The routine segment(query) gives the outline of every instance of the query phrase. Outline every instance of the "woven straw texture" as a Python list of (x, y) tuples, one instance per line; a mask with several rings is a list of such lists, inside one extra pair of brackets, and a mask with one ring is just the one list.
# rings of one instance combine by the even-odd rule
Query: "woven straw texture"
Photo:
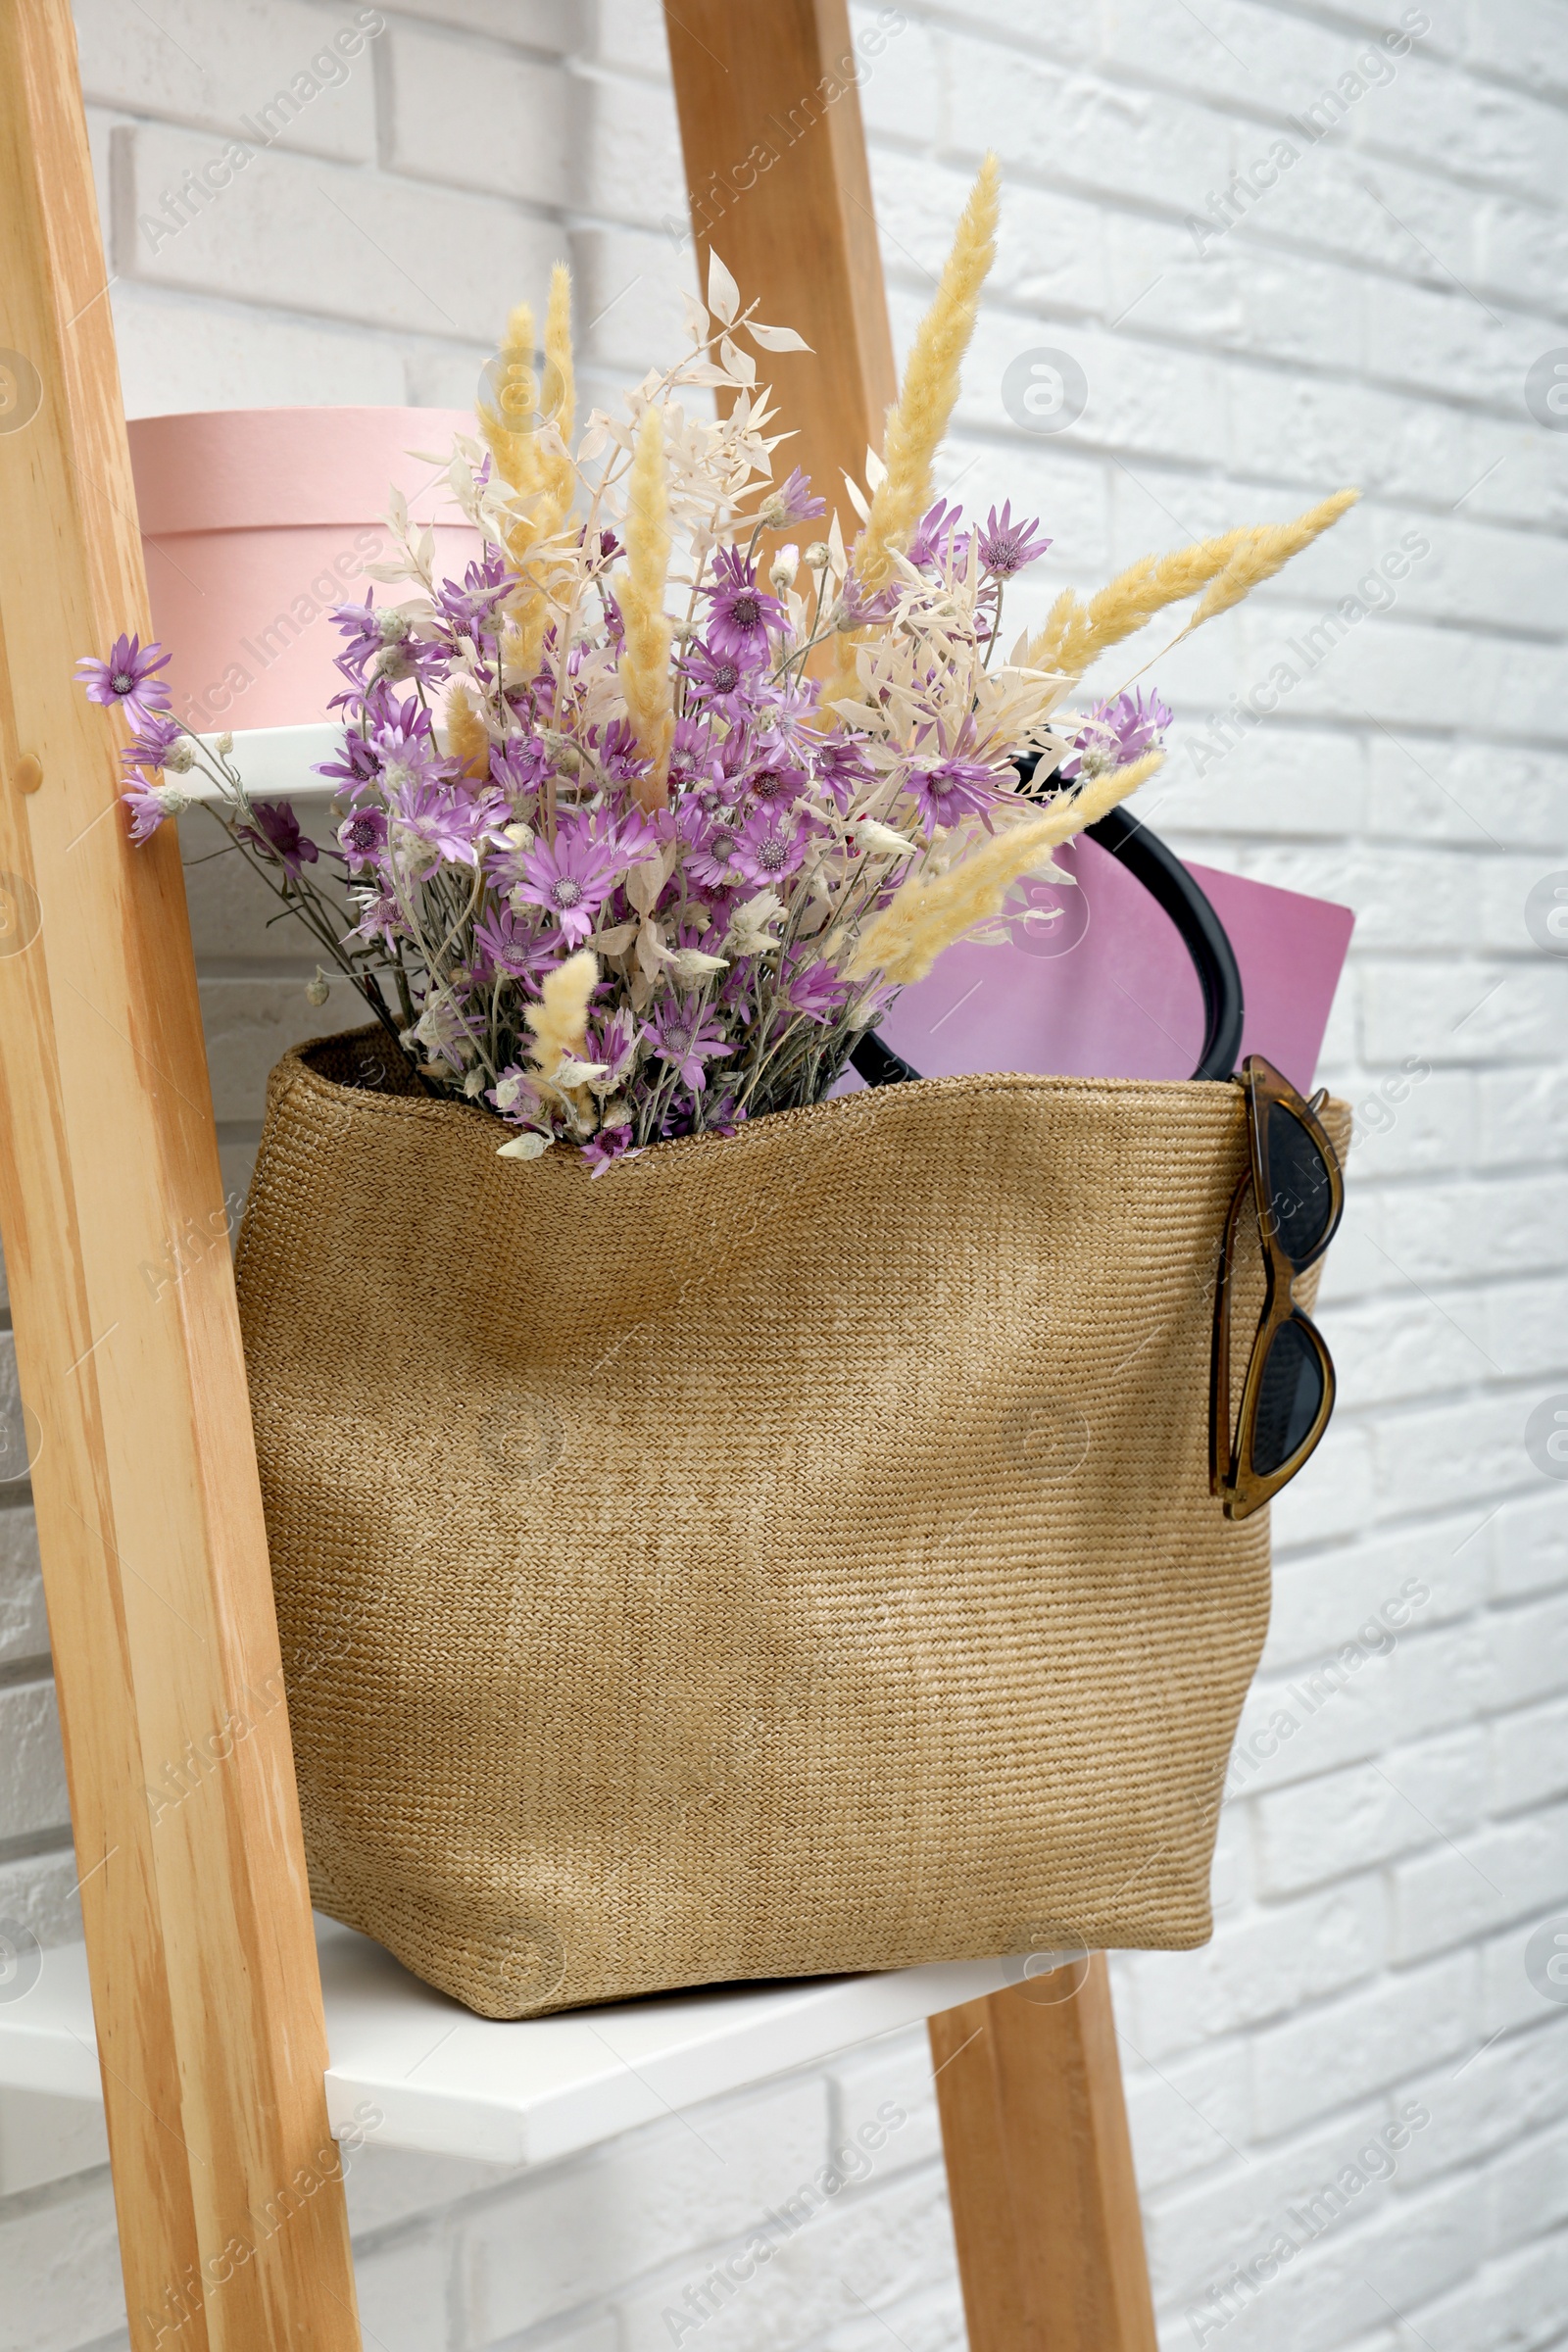
[(301, 1050), (278, 1065), (238, 1257), (241, 1305), (314, 1899), (476, 2011), (504, 2018), (697, 1983), (821, 1974), (1081, 1945), (1188, 1947), (1210, 1934), (1207, 1878), (1228, 1749), (1268, 1619), (1267, 1513), (1232, 1527), (1207, 1492), (1206, 1415), (1214, 1253), (1247, 1141), (1237, 1087), (976, 1076), (870, 1092), (652, 1152), (592, 1181), (574, 1154), (507, 1162), (484, 1113), (405, 1094), (372, 1031)]

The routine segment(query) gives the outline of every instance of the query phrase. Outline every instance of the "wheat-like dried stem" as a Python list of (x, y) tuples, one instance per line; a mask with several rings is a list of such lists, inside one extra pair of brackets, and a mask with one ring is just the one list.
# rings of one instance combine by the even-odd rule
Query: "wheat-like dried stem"
[(614, 587), (625, 630), (618, 673), (629, 718), (641, 748), (654, 765), (635, 787), (635, 798), (646, 812), (666, 803), (668, 760), (674, 727), (673, 689), (670, 665), (671, 624), (664, 608), (670, 544), (661, 409), (650, 404), (639, 422), (627, 485), (626, 568), (616, 575)]
[(987, 154), (965, 206), (932, 304), (915, 334), (898, 402), (887, 414), (883, 454), (886, 471), (872, 496), (869, 518), (854, 549), (856, 580), (867, 591), (882, 587), (892, 574), (891, 550), (905, 548), (931, 500), (931, 464), (946, 432), (958, 392), (961, 362), (975, 325), (981, 290), (994, 259), (1001, 172), (995, 156)]
[(879, 973), (886, 982), (903, 985), (924, 978), (942, 953), (979, 923), (999, 913), (1010, 886), (1041, 863), (1051, 851), (1098, 820), (1159, 768), (1163, 756), (1155, 752), (1089, 783), (1075, 798), (1061, 800), (1036, 817), (1008, 826), (940, 876), (911, 878), (866, 928), (842, 971), (852, 981)]

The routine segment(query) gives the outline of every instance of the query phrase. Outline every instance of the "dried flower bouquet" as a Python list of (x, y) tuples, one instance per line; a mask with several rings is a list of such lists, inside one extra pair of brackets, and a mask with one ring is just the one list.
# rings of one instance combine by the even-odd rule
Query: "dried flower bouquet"
[[(1006, 506), (976, 527), (933, 494), (932, 475), (995, 244), (999, 174), (986, 161), (862, 487), (846, 481), (853, 542), (835, 514), (804, 550), (777, 537), (826, 519), (826, 503), (797, 469), (774, 481), (779, 433), (752, 353), (805, 349), (791, 329), (760, 321), (713, 256), (705, 306), (688, 297), (689, 356), (628, 396), (624, 420), (594, 411), (576, 448), (568, 273), (553, 274), (537, 376), (534, 319), (514, 312), (476, 439), (459, 441), (448, 467), (452, 494), (487, 549), (461, 583), (432, 576), (432, 541), (393, 500), (401, 560), (370, 570), (410, 591), (398, 605), (342, 608), (343, 729), (332, 843), (310, 840), (290, 804), (251, 801), (225, 737), (209, 748), (171, 716), (158, 649), (125, 640), (81, 667), (88, 694), (131, 719), (129, 808), (137, 841), (187, 805), (193, 767), (216, 785), (219, 823), (400, 1045), (416, 1083), (488, 1105), (513, 1132), (502, 1151), (531, 1157), (558, 1142), (580, 1148), (597, 1174), (626, 1151), (820, 1099), (898, 988), (1004, 911), (1009, 890), (1155, 771), (1167, 709), (1129, 691), (1081, 713), (1066, 707), (1090, 664), (1167, 606), (1200, 594), (1184, 632), (1229, 608), (1336, 519), (1356, 494), (1343, 491), (1289, 525), (1242, 529), (1138, 564), (1086, 602), (1064, 593), (1040, 631), (1003, 647), (1006, 584), (1050, 547)], [(319, 886), (332, 859), (359, 912), (346, 930), (340, 895)], [(724, 412), (716, 420), (683, 404), (712, 390)]]

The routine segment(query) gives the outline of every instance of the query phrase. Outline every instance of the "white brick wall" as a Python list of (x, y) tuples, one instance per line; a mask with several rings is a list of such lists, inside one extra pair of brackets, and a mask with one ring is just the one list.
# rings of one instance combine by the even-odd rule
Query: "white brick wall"
[[(1191, 531), (1295, 508), (1345, 479), (1365, 485), (1366, 504), (1277, 587), (1154, 670), (1183, 718), (1159, 820), (1193, 854), (1355, 905), (1361, 921), (1323, 1073), (1359, 1107), (1354, 1187), (1322, 1309), (1343, 1373), (1341, 1413), (1318, 1461), (1279, 1506), (1276, 1620), (1219, 1839), (1217, 1937), (1203, 1952), (1119, 1960), (1116, 1998), (1164, 2342), (1290, 2352), (1528, 2352), (1568, 2330), (1568, 2036), (1523, 1966), (1530, 1930), (1568, 1905), (1568, 1489), (1541, 1478), (1523, 1449), (1532, 1405), (1568, 1383), (1568, 970), (1532, 948), (1522, 910), (1534, 882), (1568, 861), (1567, 437), (1539, 427), (1521, 397), (1531, 361), (1568, 343), (1565, 0), (1426, 0), (1430, 27), (1320, 143), (1296, 125), (1397, 17), (1403, 0), (909, 1), (864, 96), (896, 331), (907, 334), (980, 149), (996, 143), (1008, 167), (1007, 220), (948, 468), (971, 508), (1010, 490), (1055, 535), (1045, 595)], [(166, 0), (156, 13), (77, 0), (130, 413), (274, 402), (466, 402), (504, 307), (570, 249), (591, 377), (613, 383), (668, 349), (684, 259), (658, 224), (682, 196), (656, 0), (411, 0), (189, 226), (150, 239), (137, 218), (232, 137), (358, 14), (336, 0)], [(701, 2334), (714, 2352), (936, 2351), (962, 2338), (923, 2041), (907, 2034), (821, 2071), (660, 2126), (532, 2180), (367, 2147), (350, 2182), (368, 2341), (392, 2352), (654, 2352), (715, 2258), (883, 2099), (907, 2113), (879, 2161)], [(102, 2139), (81, 2110), (0, 2102), (0, 2352), (74, 2352), (122, 2341)], [(71, 1864), (26, 1489), (0, 1518), (0, 1907), (54, 1941), (74, 1931)], [(269, 1060), (312, 1022), (286, 944), (221, 897), (211, 866), (192, 875), (218, 1105), (231, 1183), (243, 1184)], [(1193, 759), (1204, 725), (1413, 528), (1431, 543), (1386, 612), (1360, 624), (1223, 760)], [(1053, 440), (1018, 433), (1000, 398), (1007, 362), (1040, 346), (1068, 350), (1090, 386), (1082, 418)], [(1201, 233), (1212, 196), (1286, 139), (1299, 152), (1227, 235)], [(1337, 2180), (1345, 2210), (1266, 2284), (1243, 2270)], [(1416, 2111), (1399, 2149), (1347, 2173), (1389, 2122)]]

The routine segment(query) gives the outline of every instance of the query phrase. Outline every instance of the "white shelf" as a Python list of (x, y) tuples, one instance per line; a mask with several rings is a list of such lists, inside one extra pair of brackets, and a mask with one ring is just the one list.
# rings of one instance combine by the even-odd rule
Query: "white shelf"
[[(230, 757), (253, 799), (328, 799), (338, 788), (334, 781), (312, 773), (315, 763), (334, 758), (342, 738), (339, 725), (327, 722), (234, 733)], [(218, 787), (194, 769), (186, 778), (178, 779), (193, 802), (220, 802), (223, 796)], [(199, 739), (210, 749), (216, 747), (218, 737), (215, 733)]]
[[(325, 2085), (332, 2131), (339, 2135), (363, 2101), (372, 2101), (385, 2119), (372, 2132), (377, 2143), (518, 2165), (543, 2163), (722, 2092), (758, 2082), (1019, 1980), (1019, 1959), (939, 1965), (885, 1974), (683, 1993), (517, 2023), (484, 2021), (413, 1978), (376, 1943), (323, 1920), (318, 1932), (330, 2060)], [(47, 1950), (37, 1982), (24, 1996), (0, 2006), (0, 2085), (97, 2100), (100, 2086), (83, 1945)]]

